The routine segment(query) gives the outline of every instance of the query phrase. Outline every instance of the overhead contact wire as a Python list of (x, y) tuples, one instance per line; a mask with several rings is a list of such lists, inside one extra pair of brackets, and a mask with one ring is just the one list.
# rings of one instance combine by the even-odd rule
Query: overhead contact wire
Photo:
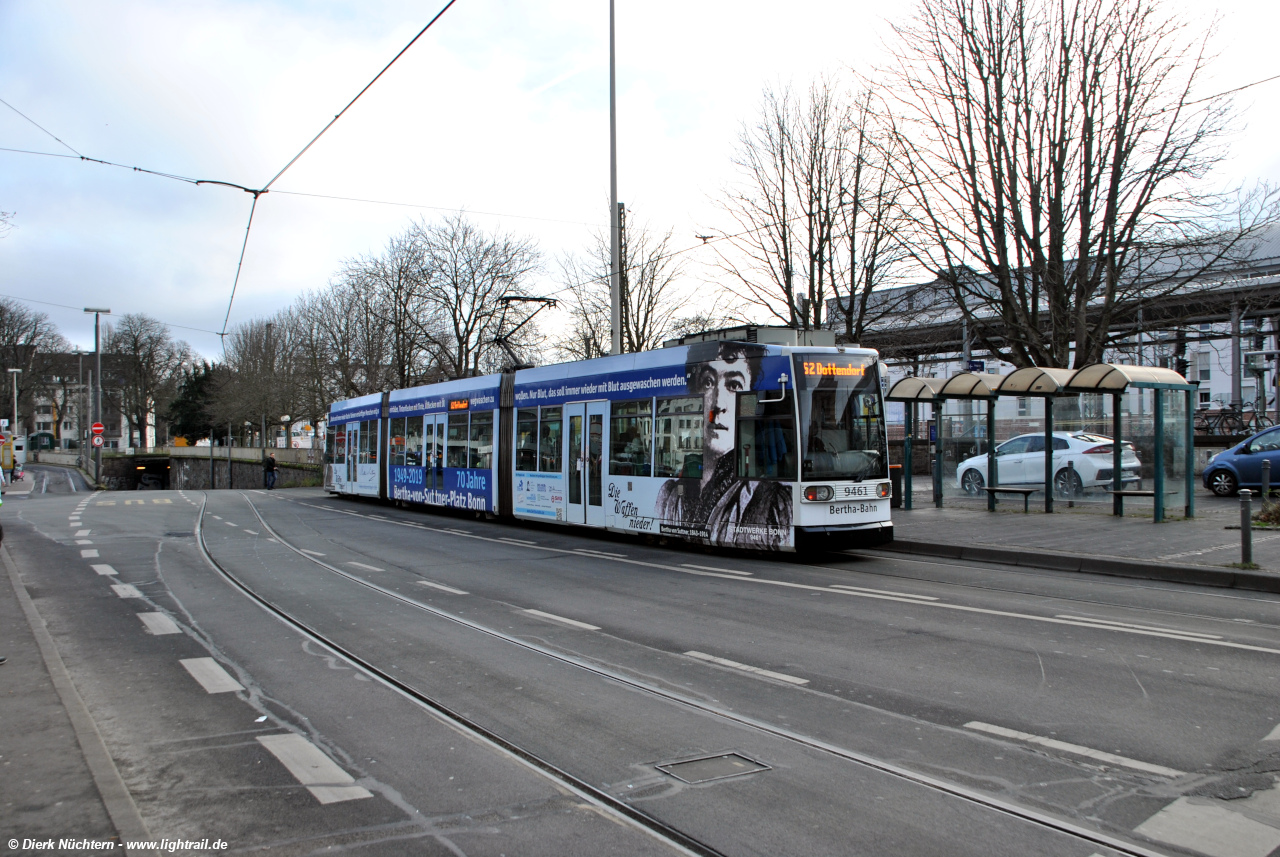
[(306, 153), (309, 149), (330, 127), (337, 122), (358, 99), (376, 83), (379, 78), (441, 17), (457, 0), (450, 0), (362, 90), (324, 127), (321, 131), (262, 188), (263, 192), (267, 190), (299, 159)]

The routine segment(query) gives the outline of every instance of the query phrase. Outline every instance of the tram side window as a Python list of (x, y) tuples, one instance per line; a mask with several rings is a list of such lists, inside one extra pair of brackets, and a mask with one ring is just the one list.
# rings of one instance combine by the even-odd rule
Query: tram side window
[(405, 462), (406, 439), (405, 434), (405, 418), (390, 418), (389, 425), (389, 464), (403, 466)]
[(612, 408), (610, 439), (610, 474), (617, 475), (649, 476), (651, 463), (652, 425), (652, 400), (615, 403)]
[(469, 467), (477, 469), (491, 469), (492, 463), (493, 439), (493, 411), (471, 413), (469, 452)]
[(754, 479), (766, 478), (788, 480), (796, 480), (797, 444), (792, 398), (789, 392), (779, 401), (767, 401), (777, 393), (761, 393), (739, 393), (737, 435), (738, 475), (743, 478)]
[(516, 443), (515, 470), (529, 472), (537, 470), (537, 457), (538, 415), (537, 409), (520, 409), (517, 414), (516, 429)]
[(456, 413), (448, 415), (448, 427), (446, 443), (446, 459), (445, 466), (452, 468), (467, 468), (468, 420), (468, 413)]
[(558, 473), (562, 471), (562, 409), (558, 407), (542, 407), (541, 412), (541, 420), (539, 428), (539, 455), (538, 468), (539, 472)]
[(411, 466), (423, 466), (423, 416), (407, 417), (404, 433), (405, 440), (404, 449), (405, 464)]
[(655, 420), (655, 452), (654, 475), (659, 477), (700, 478), (702, 474), (702, 450), (703, 428), (702, 399), (697, 397), (658, 399)]
[(370, 458), (370, 443), (372, 436), (371, 423), (368, 421), (360, 421), (359, 426), (357, 456), (356, 464), (366, 464), (373, 463)]

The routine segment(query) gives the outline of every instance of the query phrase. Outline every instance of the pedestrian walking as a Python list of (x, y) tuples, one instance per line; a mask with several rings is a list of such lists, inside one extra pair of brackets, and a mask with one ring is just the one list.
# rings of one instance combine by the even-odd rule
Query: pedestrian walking
[(264, 475), (266, 487), (269, 490), (273, 489), (276, 481), (277, 471), (277, 462), (274, 454), (272, 452), (264, 462)]

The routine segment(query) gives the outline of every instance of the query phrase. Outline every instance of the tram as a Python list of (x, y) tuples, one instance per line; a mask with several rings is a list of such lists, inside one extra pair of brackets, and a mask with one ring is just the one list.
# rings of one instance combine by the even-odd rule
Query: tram
[(760, 339), (804, 336), (783, 328), (740, 328), (692, 337), (658, 350), (518, 370), (381, 393), (333, 403), (326, 432), (325, 488), (335, 494), (368, 497), (409, 505), (469, 510), (491, 517), (603, 529), (738, 548), (789, 551), (828, 546), (875, 546), (892, 540), (887, 436), (878, 353), (860, 347), (771, 344)]

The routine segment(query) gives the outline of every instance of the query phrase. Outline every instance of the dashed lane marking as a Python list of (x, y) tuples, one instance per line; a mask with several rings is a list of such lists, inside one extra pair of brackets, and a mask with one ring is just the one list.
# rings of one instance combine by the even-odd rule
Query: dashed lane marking
[(1211, 640), (1222, 640), (1221, 636), (1189, 631), (1166, 627), (1131, 624), (1096, 618), (1066, 614), (1058, 614), (1056, 618), (1067, 619), (1083, 622), (1087, 622), (1094, 625), (1159, 632), (1167, 634), (1174, 634), (1184, 637), (1196, 637)]
[(74, 542), (78, 545), (86, 545), (93, 544), (92, 540), (86, 539), (78, 539)]
[(145, 505), (146, 501), (141, 499), (135, 500), (131, 499), (129, 500), (124, 500), (124, 505)]
[(498, 537), (499, 542), (500, 541), (529, 546), (536, 545), (538, 542), (507, 537)]
[(578, 548), (571, 552), (585, 555), (606, 556), (612, 558), (626, 558), (625, 554), (616, 553), (599, 550), (584, 548)]
[(369, 571), (381, 572), (386, 570), (385, 569), (354, 561), (349, 561), (345, 564)]
[(794, 685), (808, 685), (809, 680), (760, 668), (696, 651), (687, 651), (684, 655), (703, 661), (745, 672), (770, 678)]
[(575, 620), (559, 616), (534, 609), (525, 609), (522, 612), (550, 621), (566, 625), (580, 629), (596, 631), (601, 629), (599, 627)]
[(905, 598), (915, 599), (923, 601), (936, 601), (941, 600), (936, 597), (903, 592), (877, 589), (840, 584), (831, 584), (832, 588), (836, 589), (870, 593), (882, 594)]
[(181, 633), (181, 630), (168, 615), (158, 612), (150, 612), (137, 614), (146, 627), (147, 631), (153, 635), (164, 635)]
[(181, 665), (200, 683), (207, 693), (213, 694), (243, 690), (243, 686), (231, 676), (211, 657), (180, 660)]
[(1184, 797), (1173, 802), (1135, 828), (1135, 832), (1158, 841), (1194, 850), (1213, 857), (1265, 857), (1280, 846), (1280, 831), (1274, 828), (1212, 803), (1207, 799), (1191, 799)]
[(260, 533), (259, 532), (255, 530), (245, 529), (244, 532), (249, 533), (247, 534), (257, 535)]
[(461, 595), (465, 595), (469, 594), (468, 592), (441, 584), (429, 581), (421, 580), (416, 581), (417, 585), (426, 586), (454, 594)]
[(90, 566), (97, 574), (107, 576), (113, 576), (119, 574), (111, 565), (105, 564), (94, 564)]
[(142, 593), (135, 587), (129, 584), (113, 584), (112, 588), (120, 598), (138, 598), (142, 597)]
[(80, 553), (82, 558), (95, 558), (99, 557), (99, 551), (96, 549), (82, 549)]
[(1018, 731), (977, 721), (972, 721), (965, 724), (965, 728), (984, 733), (1037, 745), (1073, 755), (1080, 756), (1164, 777), (1175, 778), (1184, 776), (1184, 772), (1163, 766), (1148, 763), (1074, 744)]
[(728, 569), (689, 564), (682, 564), (682, 568), (686, 568), (712, 572), (744, 576), (753, 576), (750, 572)]
[(295, 733), (258, 736), (256, 740), (277, 758), (301, 784), (305, 786), (321, 804), (326, 804), (373, 797), (372, 793), (360, 786), (354, 784), (355, 780), (309, 741)]
[(306, 549), (300, 549), (302, 553), (312, 556), (322, 557), (326, 554), (319, 552), (315, 551)]
[(232, 522), (228, 521), (223, 521), (226, 525), (234, 527), (238, 526), (238, 525)]
[(75, 537), (86, 537), (90, 535), (91, 531), (90, 529), (82, 529), (75, 532)]

